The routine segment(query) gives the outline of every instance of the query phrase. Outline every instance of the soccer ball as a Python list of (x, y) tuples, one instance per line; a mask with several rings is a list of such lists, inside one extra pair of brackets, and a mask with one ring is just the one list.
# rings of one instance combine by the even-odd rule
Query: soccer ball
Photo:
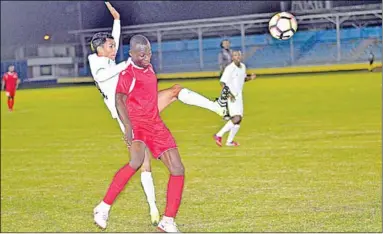
[(277, 39), (282, 40), (286, 40), (292, 37), (297, 30), (298, 25), (297, 24), (296, 18), (291, 14), (287, 12), (276, 13), (270, 20), (269, 23), (269, 31), (272, 36)]

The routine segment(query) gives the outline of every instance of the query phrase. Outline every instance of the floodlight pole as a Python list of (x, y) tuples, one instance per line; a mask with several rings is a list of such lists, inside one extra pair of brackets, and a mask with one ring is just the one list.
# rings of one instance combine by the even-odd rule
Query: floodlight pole
[(242, 24), (240, 25), (241, 35), (241, 46), (242, 54), (244, 54), (244, 56), (246, 52), (245, 41), (245, 29), (244, 24)]
[(200, 62), (200, 69), (202, 70), (204, 66), (203, 57), (203, 49), (202, 34), (203, 33), (201, 28), (198, 28), (198, 38), (199, 46)]
[(86, 60), (87, 55), (86, 57), (87, 53), (86, 44), (85, 35), (81, 35), (82, 52), (83, 54), (83, 66), (85, 69), (87, 62), (87, 58)]
[(283, 11), (281, 12), (286, 11), (287, 11), (287, 9), (286, 2), (284, 1), (280, 1), (280, 11)]
[[(83, 35), (80, 36), (82, 46), (83, 58), (83, 66), (85, 69), (87, 61), (86, 56), (87, 51), (86, 49), (86, 45), (85, 36)], [(82, 17), (81, 5), (81, 1), (78, 1), (77, 4), (79, 26), (79, 30), (83, 30)]]
[(337, 61), (339, 62), (341, 59), (341, 52), (340, 35), (340, 20), (338, 14), (336, 17), (336, 30), (337, 46)]
[(291, 66), (294, 62), (294, 50), (293, 37), (291, 37), (290, 40), (290, 58)]

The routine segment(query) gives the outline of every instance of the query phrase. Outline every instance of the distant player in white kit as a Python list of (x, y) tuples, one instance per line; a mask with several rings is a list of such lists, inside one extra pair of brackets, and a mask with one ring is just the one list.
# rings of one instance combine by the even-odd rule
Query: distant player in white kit
[(243, 94), (242, 94), (244, 82), (256, 79), (256, 74), (253, 74), (249, 77), (247, 77), (246, 70), (246, 66), (241, 62), (242, 58), (241, 51), (232, 51), (232, 62), (225, 69), (222, 75), (220, 80), (223, 90), (221, 94), (227, 92), (229, 99), (227, 103), (230, 117), (230, 119), (218, 133), (213, 136), (218, 146), (222, 146), (222, 137), (226, 132), (230, 131), (226, 144), (228, 146), (239, 146), (239, 143), (235, 142), (234, 138), (238, 131), (239, 130), (243, 115)]
[[(105, 103), (111, 113), (112, 117), (117, 120), (123, 133), (125, 132), (124, 126), (118, 117), (115, 102), (115, 94), (120, 72), (126, 69), (131, 62), (130, 58), (126, 61), (116, 64), (115, 60), (118, 48), (121, 28), (120, 21), (120, 14), (114, 9), (110, 3), (106, 2), (108, 8), (114, 19), (112, 34), (108, 33), (97, 33), (92, 37), (91, 46), (94, 53), (88, 56), (92, 75), (99, 90), (104, 98)], [(223, 117), (225, 113), (226, 109), (193, 91), (183, 88), (179, 85), (175, 85), (170, 88), (158, 92), (158, 107), (160, 112), (174, 101), (179, 100), (186, 104), (198, 106), (212, 111)], [(146, 195), (150, 210), (151, 221), (153, 225), (157, 225), (160, 216), (156, 205), (154, 185), (151, 173), (150, 156), (148, 150), (146, 150), (145, 160), (141, 169), (141, 182)], [(106, 228), (106, 221), (110, 207), (102, 202), (94, 209), (94, 221), (102, 228)], [(135, 86), (133, 81), (131, 89)]]

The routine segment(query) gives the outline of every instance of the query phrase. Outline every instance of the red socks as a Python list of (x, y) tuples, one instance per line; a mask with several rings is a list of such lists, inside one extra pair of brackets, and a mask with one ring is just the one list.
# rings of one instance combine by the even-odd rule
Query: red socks
[(130, 179), (136, 172), (136, 170), (135, 170), (128, 165), (130, 164), (127, 164), (119, 170), (115, 175), (113, 179), (103, 200), (106, 204), (112, 205), (115, 200), (120, 193), (124, 188), (127, 183)]
[(169, 182), (168, 180), (167, 200), (165, 213), (164, 215), (168, 217), (175, 217), (178, 211), (181, 201), (183, 191), (184, 183), (184, 175), (178, 176), (176, 176), (170, 175)]
[(14, 105), (14, 98), (9, 98), (8, 101), (8, 109), (12, 110)]
[[(167, 201), (166, 205), (165, 216), (170, 217), (175, 217), (178, 211), (181, 201), (183, 191), (184, 183), (184, 176), (175, 176), (171, 175), (168, 182), (167, 197)], [(127, 164), (118, 171), (115, 175), (113, 179), (103, 200), (107, 204), (112, 205), (115, 200), (130, 179), (136, 172), (136, 171)]]
[(12, 110), (13, 108), (14, 103), (14, 99), (10, 99), (12, 98), (8, 99), (8, 108)]

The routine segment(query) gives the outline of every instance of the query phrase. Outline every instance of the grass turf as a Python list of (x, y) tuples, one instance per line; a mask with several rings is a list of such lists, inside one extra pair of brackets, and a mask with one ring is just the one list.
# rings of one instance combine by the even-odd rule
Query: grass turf
[[(381, 89), (381, 73), (344, 73), (261, 79), (245, 84), (244, 96), (245, 116), (236, 139), (242, 145), (237, 148), (218, 148), (211, 137), (225, 123), (212, 112), (176, 102), (161, 114), (177, 140), (186, 170), (186, 182), (183, 199), (177, 220), (180, 230), (184, 232), (382, 232)], [(123, 143), (118, 125), (110, 116), (96, 88), (91, 86), (34, 90), (21, 90), (17, 92), (15, 110), (12, 114), (7, 111), (4, 93), (1, 94), (1, 232), (98, 232), (92, 221), (92, 210), (103, 196), (115, 172), (128, 161), (128, 154)], [(135, 175), (113, 206), (107, 232), (152, 232), (157, 230), (149, 222), (148, 209), (140, 182), (140, 175)], [(164, 211), (168, 173), (160, 161), (152, 160), (159, 209)], [(218, 82), (211, 81), (188, 81), (181, 84), (209, 97), (215, 97), (219, 92)], [(162, 82), (160, 88), (168, 87), (174, 82)]]

